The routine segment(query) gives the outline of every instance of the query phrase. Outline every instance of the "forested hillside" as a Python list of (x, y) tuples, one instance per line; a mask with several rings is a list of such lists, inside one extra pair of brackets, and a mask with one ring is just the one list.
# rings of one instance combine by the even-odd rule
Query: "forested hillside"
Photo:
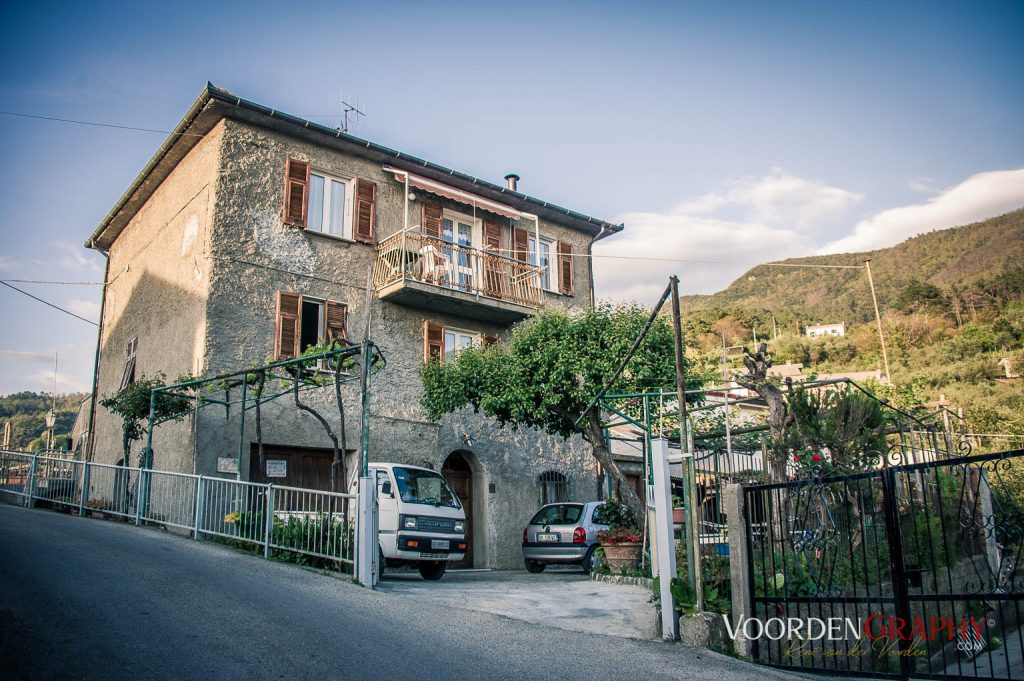
[[(46, 446), (46, 428), (45, 417), (53, 402), (52, 396), (44, 394), (25, 391), (0, 397), (0, 428), (6, 422), (12, 423), (11, 448), (16, 450), (31, 451), (42, 449)], [(57, 396), (56, 402), (55, 447), (66, 448), (81, 402), (87, 397), (83, 392)]]
[[(942, 395), (964, 411), (972, 432), (1024, 434), (1024, 379), (1007, 377), (1007, 363), (1012, 374), (1024, 374), (1024, 214), (1023, 210), (972, 225), (930, 233), (870, 254), (851, 254), (805, 261), (857, 263), (871, 256), (894, 386), (883, 390), (905, 402), (918, 404), (938, 400)], [(777, 362), (803, 362), (805, 373), (883, 369), (880, 340), (864, 270), (792, 270), (760, 266), (719, 294), (683, 299), (684, 318), (692, 351), (707, 372), (721, 375), (722, 336), (728, 345), (752, 345), (755, 337), (768, 342)], [(847, 322), (847, 333), (844, 337), (809, 338), (803, 333), (806, 323)]]

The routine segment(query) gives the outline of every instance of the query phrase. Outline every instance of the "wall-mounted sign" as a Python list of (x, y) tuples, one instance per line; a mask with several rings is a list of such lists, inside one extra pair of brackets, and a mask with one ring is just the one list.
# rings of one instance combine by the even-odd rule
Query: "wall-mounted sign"
[(266, 462), (266, 478), (283, 478), (287, 477), (287, 460), (276, 460), (268, 459)]
[(232, 457), (218, 457), (217, 466), (217, 471), (221, 473), (238, 474), (238, 462), (236, 458)]

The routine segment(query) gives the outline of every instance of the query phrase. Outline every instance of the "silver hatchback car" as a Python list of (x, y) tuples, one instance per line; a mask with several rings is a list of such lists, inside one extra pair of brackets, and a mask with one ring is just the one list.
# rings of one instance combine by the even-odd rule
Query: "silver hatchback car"
[(531, 573), (541, 573), (547, 564), (579, 564), (585, 573), (590, 572), (594, 562), (594, 552), (600, 545), (596, 535), (601, 531), (609, 529), (607, 525), (602, 523), (599, 510), (604, 501), (592, 501), (584, 503), (554, 503), (543, 506), (534, 516), (523, 532), (522, 549), (526, 570)]

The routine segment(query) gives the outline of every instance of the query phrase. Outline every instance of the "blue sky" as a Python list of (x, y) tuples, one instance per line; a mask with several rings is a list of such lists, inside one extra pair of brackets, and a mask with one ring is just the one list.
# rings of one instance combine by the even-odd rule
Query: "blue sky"
[[(968, 222), (1024, 205), (1024, 2), (741, 3), (385, 3), (157, 3), (5, 4), (0, 13), (0, 110), (167, 130), (178, 122), (207, 80), (253, 100), (325, 123), (338, 122), (341, 93), (358, 99), (367, 117), (352, 125), (353, 133), (494, 181), (513, 170), (522, 176), (521, 190), (600, 218), (626, 222), (627, 230), (598, 249), (597, 254), (741, 262), (887, 246), (915, 233)], [(99, 282), (102, 258), (80, 247), (166, 136), (0, 116), (0, 198), (4, 207), (0, 278)], [(59, 390), (84, 389), (90, 382), (96, 328), (1, 288), (0, 311), (7, 323), (0, 339), (0, 392), (51, 389), (53, 352), (61, 352)], [(601, 296), (648, 300), (659, 292), (668, 273), (679, 273), (686, 292), (718, 291), (743, 271), (745, 266), (597, 258)], [(94, 320), (98, 317), (99, 286), (14, 284)]]

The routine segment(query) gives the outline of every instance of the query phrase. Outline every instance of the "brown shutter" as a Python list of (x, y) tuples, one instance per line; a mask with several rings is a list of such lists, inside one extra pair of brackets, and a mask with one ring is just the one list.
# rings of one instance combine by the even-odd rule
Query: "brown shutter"
[(484, 264), (484, 293), (489, 296), (499, 298), (505, 297), (506, 279), (505, 273), (507, 266), (507, 259), (508, 254), (504, 252), (501, 225), (485, 221), (483, 227), (484, 246), (488, 253), (483, 256)]
[(482, 337), (482, 344), (484, 348), (490, 347), (496, 345), (499, 340), (497, 336), (493, 335), (484, 334)]
[(298, 356), (301, 331), (301, 318), (302, 298), (301, 294), (277, 291), (276, 298), (276, 326), (274, 356), (276, 360), (290, 359)]
[(310, 165), (306, 162), (288, 158), (286, 165), (283, 217), (285, 224), (293, 226), (301, 229), (305, 229), (307, 222), (308, 193)]
[(355, 196), (355, 223), (353, 232), (355, 240), (370, 244), (374, 243), (375, 235), (377, 186), (374, 182), (359, 177), (356, 181)]
[(574, 275), (573, 248), (571, 244), (560, 241), (557, 242), (558, 264), (559, 292), (565, 295), (574, 296)]
[(427, 363), (434, 361), (443, 362), (445, 354), (444, 333), (444, 326), (428, 320), (424, 320), (424, 362)]
[(422, 203), (422, 216), (421, 225), (424, 236), (442, 239), (442, 221), (443, 211), (440, 205), (428, 203)]
[(512, 247), (513, 253), (513, 257), (518, 260), (524, 262), (528, 262), (529, 258), (529, 243), (528, 245), (529, 234), (526, 229), (515, 227), (513, 230), (513, 243)]
[(347, 304), (331, 301), (326, 301), (324, 313), (325, 321), (325, 335), (328, 341), (337, 341), (342, 344), (347, 344)]

